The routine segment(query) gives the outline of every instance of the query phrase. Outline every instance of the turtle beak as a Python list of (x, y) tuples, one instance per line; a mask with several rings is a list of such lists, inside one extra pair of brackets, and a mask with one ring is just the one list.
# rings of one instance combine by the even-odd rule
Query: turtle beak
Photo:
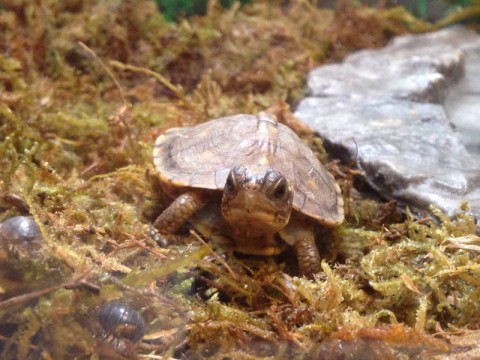
[(254, 214), (258, 212), (272, 212), (270, 207), (265, 208), (263, 203), (258, 201), (258, 194), (253, 191), (246, 190), (239, 193), (237, 197), (238, 204), (244, 209), (246, 213), (250, 214)]

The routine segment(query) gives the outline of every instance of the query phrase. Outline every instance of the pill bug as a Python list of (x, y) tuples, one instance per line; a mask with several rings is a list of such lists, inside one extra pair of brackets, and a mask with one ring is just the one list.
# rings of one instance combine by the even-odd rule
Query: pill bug
[(98, 311), (98, 318), (101, 325), (106, 332), (118, 338), (125, 338), (135, 342), (139, 341), (144, 336), (146, 329), (145, 321), (141, 315), (135, 310), (129, 306), (120, 302), (115, 301), (104, 304)]
[(25, 216), (15, 216), (6, 220), (0, 224), (0, 241), (7, 251), (34, 251), (39, 248), (43, 240), (40, 230), (36, 222), (31, 217)]

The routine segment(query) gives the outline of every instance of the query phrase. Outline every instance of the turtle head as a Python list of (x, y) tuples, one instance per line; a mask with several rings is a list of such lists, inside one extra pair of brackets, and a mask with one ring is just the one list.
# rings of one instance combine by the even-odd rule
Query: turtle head
[(226, 221), (231, 224), (234, 228), (242, 230), (248, 236), (254, 236), (258, 235), (278, 232), (285, 227), (289, 220), (292, 209), (293, 195), (293, 187), (282, 173), (278, 171), (269, 169), (263, 172), (251, 172), (244, 166), (236, 166), (230, 171), (225, 183), (222, 200), (222, 214)]

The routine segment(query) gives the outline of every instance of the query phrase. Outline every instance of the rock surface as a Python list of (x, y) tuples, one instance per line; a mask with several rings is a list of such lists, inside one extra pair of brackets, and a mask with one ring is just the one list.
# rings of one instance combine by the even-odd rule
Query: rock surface
[(395, 39), (384, 49), (360, 51), (346, 58), (343, 63), (320, 67), (310, 72), (308, 80), (309, 96), (301, 101), (295, 114), (324, 137), (327, 144), (340, 151), (337, 156), (345, 155), (351, 159), (357, 158), (358, 165), (365, 173), (368, 182), (383, 195), (419, 209), (427, 209), (431, 203), (452, 215), (457, 211), (461, 202), (467, 200), (474, 215), (480, 219), (480, 35), (461, 27), (452, 27), (434, 33), (404, 36)]
[(450, 345), (451, 350), (449, 353), (436, 355), (431, 357), (431, 360), (465, 360), (480, 359), (480, 330), (464, 330), (457, 334), (453, 334), (446, 337)]

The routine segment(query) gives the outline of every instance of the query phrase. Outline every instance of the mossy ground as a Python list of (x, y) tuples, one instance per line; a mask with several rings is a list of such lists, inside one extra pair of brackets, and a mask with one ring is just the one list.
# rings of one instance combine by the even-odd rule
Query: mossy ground
[[(210, 2), (208, 15), (168, 24), (158, 12), (153, 1), (114, 1), (72, 0), (4, 1), (0, 10), (0, 221), (17, 214), (31, 214), (40, 225), (46, 244), (36, 256), (4, 251), (0, 254), (0, 357), (7, 359), (132, 357), (153, 358), (319, 358), (369, 353), (382, 358), (406, 358), (449, 349), (444, 343), (430, 335), (465, 329), (477, 329), (480, 323), (480, 243), (473, 220), (465, 213), (452, 220), (437, 211), (422, 219), (400, 214), (393, 203), (382, 203), (359, 195), (355, 169), (329, 161), (318, 138), (303, 134), (342, 185), (348, 218), (343, 226), (325, 233), (318, 242), (325, 260), (315, 281), (295, 277), (289, 252), (277, 258), (238, 257), (210, 247), (190, 235), (185, 244), (161, 249), (148, 238), (148, 230), (156, 215), (167, 205), (152, 167), (151, 150), (155, 137), (170, 127), (189, 125), (220, 116), (271, 109), (284, 121), (291, 119), (289, 105), (294, 106), (304, 92), (307, 71), (320, 64), (339, 60), (353, 50), (383, 46), (394, 35), (434, 28), (417, 20), (400, 8), (389, 10), (342, 6), (337, 11), (317, 9), (308, 1), (291, 1), (289, 6), (259, 1), (242, 8), (223, 9)], [(138, 345), (104, 338), (95, 314), (100, 304), (119, 298), (140, 311), (148, 324), (147, 336)]]

